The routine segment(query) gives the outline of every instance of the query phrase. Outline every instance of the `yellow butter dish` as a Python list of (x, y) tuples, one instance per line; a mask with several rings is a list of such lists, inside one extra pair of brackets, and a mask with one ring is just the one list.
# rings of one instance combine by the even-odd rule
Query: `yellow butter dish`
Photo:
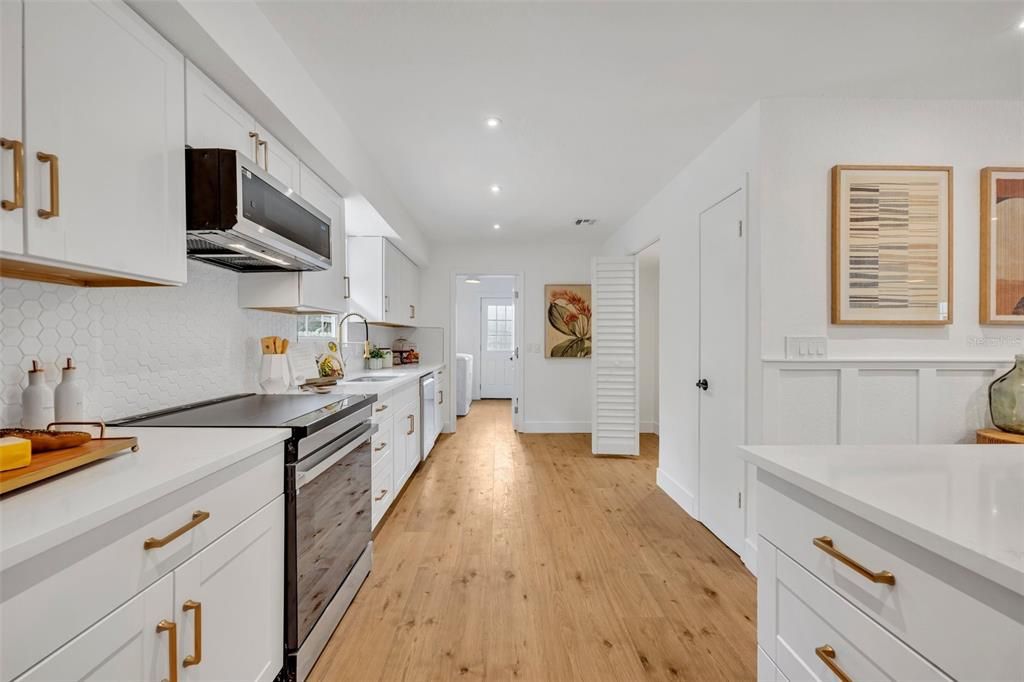
[(12, 437), (4, 437), (0, 439), (0, 471), (5, 471), (24, 467), (29, 465), (32, 459), (31, 450), (31, 441), (22, 438)]

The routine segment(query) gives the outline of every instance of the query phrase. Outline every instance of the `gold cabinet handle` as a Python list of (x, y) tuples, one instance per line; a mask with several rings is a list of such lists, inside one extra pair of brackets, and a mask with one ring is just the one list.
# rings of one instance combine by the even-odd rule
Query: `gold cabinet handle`
[[(263, 147), (263, 159), (264, 157), (263, 168), (269, 173), (269, 144), (266, 140), (258, 139), (257, 146), (259, 147)], [(257, 164), (258, 162), (258, 154), (257, 156)]]
[(144, 549), (148, 550), (162, 547), (166, 545), (211, 517), (210, 513), (205, 511), (198, 510), (193, 513), (191, 521), (187, 523), (171, 533), (161, 538), (152, 537), (148, 538), (144, 541)]
[(375, 449), (375, 451), (380, 451), (386, 448), (387, 447), (387, 443), (385, 442), (381, 442)]
[(409, 423), (409, 430), (406, 435), (412, 435), (415, 430), (415, 420), (414, 415), (408, 415)]
[(375, 408), (376, 413), (377, 412), (381, 412), (387, 409), (389, 405), (385, 404), (382, 404)]
[(343, 279), (345, 283), (345, 293), (343, 297), (345, 299), (351, 299), (351, 281), (350, 277), (346, 275)]
[(444, 402), (444, 394), (443, 390), (439, 390), (439, 396), (440, 396), (438, 404), (443, 406)]
[(833, 673), (840, 682), (853, 682), (850, 677), (839, 665), (836, 661), (836, 652), (830, 645), (826, 644), (815, 649), (816, 654)]
[(254, 152), (253, 159), (259, 166), (259, 155), (260, 139), (258, 131), (249, 131), (249, 137), (253, 142), (253, 148)]
[(835, 548), (833, 540), (827, 536), (822, 536), (813, 539), (814, 546), (853, 570), (862, 576), (874, 583), (880, 583), (890, 585), (895, 585), (895, 577), (890, 571), (881, 571), (875, 572), (871, 571), (861, 564)]
[(49, 181), (50, 207), (48, 210), (44, 209), (38, 209), (37, 214), (41, 219), (48, 219), (60, 216), (60, 210), (59, 199), (60, 195), (59, 188), (59, 160), (57, 155), (41, 152), (37, 152), (36, 158), (41, 162), (49, 164)]
[(24, 150), (23, 143), (19, 141), (5, 138), (0, 138), (0, 148), (13, 151), (13, 188), (14, 196), (13, 200), (1, 200), (0, 207), (6, 211), (12, 211), (24, 207)]
[(374, 501), (378, 502), (382, 500), (387, 495), (388, 491), (387, 489), (381, 489), (381, 494), (377, 497), (374, 498)]
[(183, 605), (183, 612), (194, 611), (195, 624), (194, 627), (194, 653), (186, 656), (183, 660), (183, 666), (186, 667), (197, 665), (202, 662), (202, 606), (201, 602), (190, 600), (186, 600)]
[(169, 676), (165, 682), (177, 682), (178, 678), (177, 673), (177, 648), (176, 623), (166, 620), (161, 620), (156, 627), (157, 633), (168, 632), (168, 646), (169, 652), (168, 656), (169, 662)]

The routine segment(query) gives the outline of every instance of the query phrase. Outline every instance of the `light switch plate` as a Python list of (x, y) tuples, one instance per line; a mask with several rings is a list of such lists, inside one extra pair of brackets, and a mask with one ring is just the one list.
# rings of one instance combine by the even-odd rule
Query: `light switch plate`
[(811, 360), (815, 359), (819, 360), (828, 358), (827, 349), (827, 337), (822, 337), (786, 336), (786, 358), (796, 360)]

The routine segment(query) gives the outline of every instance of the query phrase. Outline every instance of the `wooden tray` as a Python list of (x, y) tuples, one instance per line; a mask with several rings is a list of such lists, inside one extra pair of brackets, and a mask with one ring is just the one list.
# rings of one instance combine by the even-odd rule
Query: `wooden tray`
[(104, 430), (103, 424), (95, 424), (101, 427), (101, 438), (95, 438), (80, 446), (38, 453), (33, 453), (31, 462), (28, 466), (0, 472), (0, 495), (114, 455), (127, 450), (138, 451), (137, 437), (103, 438)]

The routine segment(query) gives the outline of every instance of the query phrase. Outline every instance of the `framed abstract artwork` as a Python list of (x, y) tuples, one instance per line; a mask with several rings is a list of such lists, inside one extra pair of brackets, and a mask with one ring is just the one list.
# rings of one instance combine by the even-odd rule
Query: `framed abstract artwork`
[(589, 358), (592, 353), (592, 334), (591, 284), (574, 284), (568, 285), (550, 284), (545, 286), (546, 315), (545, 326), (545, 358)]
[(1024, 168), (990, 167), (981, 170), (981, 243), (980, 324), (1009, 324), (1024, 325)]
[(881, 166), (839, 165), (832, 168), (831, 322), (838, 325), (946, 325), (952, 322), (953, 279), (952, 168), (936, 166)]

